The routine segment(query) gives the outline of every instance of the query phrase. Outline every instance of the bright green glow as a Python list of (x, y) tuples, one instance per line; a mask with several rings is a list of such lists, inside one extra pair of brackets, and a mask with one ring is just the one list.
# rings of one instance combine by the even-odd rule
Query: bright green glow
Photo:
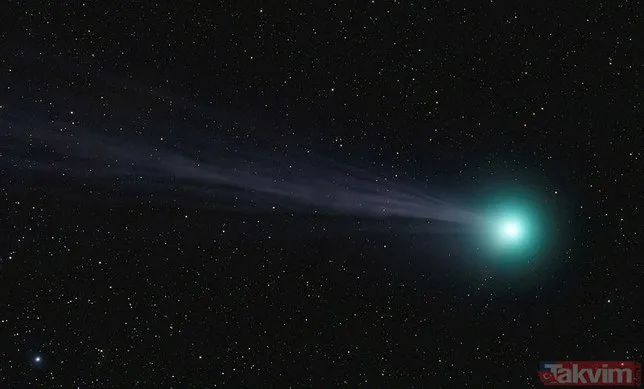
[(549, 200), (540, 190), (535, 190), (518, 185), (496, 185), (490, 188), (491, 192), (482, 196), (478, 208), (481, 216), (480, 233), (477, 244), (486, 260), (493, 264), (495, 271), (501, 271), (505, 274), (523, 274), (521, 269), (533, 269), (544, 261), (549, 261), (548, 253), (552, 246), (553, 238), (558, 231), (553, 219), (553, 209)]
[(504, 238), (508, 240), (515, 240), (520, 237), (521, 233), (521, 229), (518, 222), (513, 220), (503, 222), (502, 229), (502, 233)]
[(521, 263), (529, 260), (540, 245), (541, 235), (540, 230), (539, 213), (534, 211), (526, 202), (516, 202), (509, 201), (497, 203), (490, 211), (487, 216), (488, 227), (487, 230), (490, 246), (494, 257), (505, 262), (510, 262)]
[(492, 238), (497, 249), (509, 254), (512, 252), (516, 254), (529, 244), (531, 236), (531, 228), (529, 219), (519, 210), (516, 209), (511, 212), (503, 212), (499, 215), (492, 217), (491, 224), (493, 234)]

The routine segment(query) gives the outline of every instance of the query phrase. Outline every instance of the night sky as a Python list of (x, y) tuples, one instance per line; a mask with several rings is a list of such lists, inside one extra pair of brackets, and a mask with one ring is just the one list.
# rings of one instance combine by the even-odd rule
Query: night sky
[[(641, 6), (636, 2), (532, 2), (531, 6), (457, 2), (212, 2), (49, 2), (7, 1), (0, 8), (0, 254), (0, 388), (417, 387), (440, 388), (537, 388), (540, 360), (642, 360), (644, 342), (642, 292), (643, 151)], [(512, 203), (526, 214), (533, 229), (519, 250), (490, 249), (488, 227), (452, 219), (460, 211), (479, 216)], [(394, 214), (352, 211), (355, 198), (385, 202), (406, 198)], [(404, 211), (426, 208), (445, 220)], [(425, 196), (442, 199), (450, 207), (423, 203)]]

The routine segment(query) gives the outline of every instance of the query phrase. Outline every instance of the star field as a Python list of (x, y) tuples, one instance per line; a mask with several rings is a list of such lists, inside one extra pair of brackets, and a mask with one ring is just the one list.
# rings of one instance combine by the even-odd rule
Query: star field
[[(85, 388), (338, 387), (537, 388), (539, 360), (642, 360), (642, 235), (643, 167), (641, 6), (629, 1), (567, 4), (552, 2), (507, 6), (499, 3), (409, 2), (326, 3), (160, 2), (8, 2), (0, 7), (7, 20), (0, 29), (0, 363), (0, 387)], [(429, 221), (388, 220), (329, 214), (318, 208), (298, 212), (273, 199), (234, 197), (223, 205), (213, 196), (195, 196), (189, 187), (163, 191), (134, 165), (125, 166), (145, 192), (121, 177), (108, 181), (102, 173), (122, 167), (117, 160), (88, 165), (83, 178), (64, 156), (59, 159), (34, 136), (47, 129), (63, 134), (81, 131), (131, 144), (148, 143), (152, 151), (185, 149), (196, 159), (225, 152), (234, 155), (322, 155), (380, 175), (385, 183), (402, 181), (430, 195), (445, 193), (464, 207), (498, 215), (514, 212), (479, 234), (445, 233)], [(23, 144), (9, 142), (9, 134), (26, 134)], [(499, 250), (498, 240), (513, 241), (509, 250)], [(279, 172), (298, 172), (296, 163)], [(74, 143), (57, 145), (64, 153)]]

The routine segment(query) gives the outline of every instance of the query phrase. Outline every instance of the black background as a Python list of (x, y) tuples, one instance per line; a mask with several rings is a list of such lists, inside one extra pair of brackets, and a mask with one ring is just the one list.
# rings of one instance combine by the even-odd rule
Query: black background
[(498, 264), (481, 262), (474, 248), (451, 236), (409, 234), (410, 221), (381, 222), (315, 213), (293, 214), (285, 210), (252, 213), (217, 210), (207, 200), (147, 193), (113, 196), (122, 188), (80, 183), (59, 174), (33, 175), (5, 156), (1, 166), (0, 327), (0, 383), (7, 387), (363, 387), (508, 388), (538, 387), (537, 369), (540, 360), (639, 360), (642, 354), (641, 253), (642, 160), (641, 71), (641, 9), (636, 2), (538, 2), (529, 6), (456, 2), (311, 2), (261, 3), (41, 2), (11, 1), (2, 5), (0, 99), (3, 134), (37, 126), (88, 128), (100, 133), (177, 148), (229, 138), (259, 152), (312, 151), (426, 188), (443, 188), (467, 204), (481, 204), (492, 193), (521, 188), (536, 196), (549, 221), (550, 235), (536, 260), (510, 272)]

